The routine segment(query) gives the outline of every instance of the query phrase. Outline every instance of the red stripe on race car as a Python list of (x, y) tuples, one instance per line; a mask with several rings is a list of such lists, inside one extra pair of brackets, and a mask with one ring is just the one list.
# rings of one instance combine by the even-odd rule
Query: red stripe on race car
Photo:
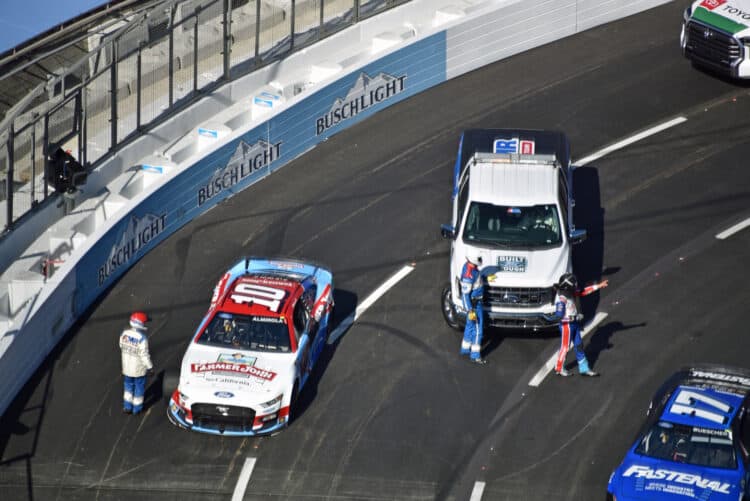
[(282, 407), (279, 411), (279, 417), (280, 419), (284, 418), (288, 418), (290, 411), (290, 407), (288, 406), (284, 407)]
[(330, 310), (330, 283), (325, 288), (320, 297), (313, 307), (312, 312), (313, 317), (316, 321), (320, 321), (324, 313)]

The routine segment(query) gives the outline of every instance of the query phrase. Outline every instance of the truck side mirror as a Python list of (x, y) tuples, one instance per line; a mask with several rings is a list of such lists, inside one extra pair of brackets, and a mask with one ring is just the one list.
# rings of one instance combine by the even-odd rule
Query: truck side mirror
[(441, 227), (441, 233), (442, 237), (448, 239), (453, 240), (456, 238), (456, 234), (455, 229), (452, 225), (446, 224), (442, 224)]
[(578, 244), (586, 240), (587, 236), (587, 231), (584, 229), (575, 229), (570, 231), (569, 238), (572, 244)]

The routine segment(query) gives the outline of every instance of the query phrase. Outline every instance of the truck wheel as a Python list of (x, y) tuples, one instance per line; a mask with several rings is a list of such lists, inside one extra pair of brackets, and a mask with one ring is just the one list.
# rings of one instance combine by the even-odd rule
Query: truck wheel
[(462, 332), (465, 326), (461, 318), (456, 311), (455, 306), (452, 300), (451, 286), (448, 283), (443, 289), (441, 295), (441, 309), (446, 323), (452, 328)]

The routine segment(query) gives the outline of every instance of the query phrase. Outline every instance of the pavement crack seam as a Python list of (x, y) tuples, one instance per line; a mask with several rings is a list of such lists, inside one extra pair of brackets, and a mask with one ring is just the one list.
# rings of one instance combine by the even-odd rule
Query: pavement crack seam
[(546, 463), (559, 454), (588, 430), (594, 422), (598, 421), (609, 407), (614, 397), (610, 395), (606, 402), (592, 418), (581, 428), (559, 447), (543, 459), (516, 471), (509, 473), (497, 478), (496, 481), (501, 481), (522, 474), (531, 470), (542, 464)]
[(377, 405), (373, 407), (366, 417), (357, 427), (342, 455), (332, 479), (326, 498), (331, 498), (333, 494), (340, 484), (343, 476), (341, 472), (348, 463), (361, 439), (367, 427), (381, 409), (386, 399), (385, 397), (389, 394), (405, 374), (406, 371), (402, 369), (401, 373), (396, 377), (392, 378), (390, 383), (386, 386), (382, 387)]

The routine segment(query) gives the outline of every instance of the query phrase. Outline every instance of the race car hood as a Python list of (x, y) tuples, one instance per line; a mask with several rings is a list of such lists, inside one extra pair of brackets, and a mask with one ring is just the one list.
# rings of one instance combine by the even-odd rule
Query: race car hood
[(496, 249), (490, 250), (484, 249), (477, 251), (483, 262), (482, 273), (489, 276), (494, 274), (494, 278), (488, 281), (490, 286), (516, 287), (548, 287), (556, 283), (561, 275), (569, 270), (569, 256), (564, 246), (551, 249), (518, 251), (514, 249)]
[(712, 468), (706, 468), (680, 463), (651, 459), (639, 456), (638, 458), (626, 459), (616, 473), (613, 484), (619, 483), (619, 487), (614, 490), (619, 494), (618, 499), (633, 500), (661, 500), (670, 501), (696, 499), (707, 501), (738, 499), (740, 491), (740, 480), (736, 472)]
[(750, 0), (700, 0), (693, 3), (692, 8), (692, 18), (703, 23), (735, 35), (739, 38), (747, 36), (750, 36)]
[(289, 387), (289, 380), (293, 376), (294, 354), (269, 354), (257, 352), (238, 351), (204, 346), (193, 343), (183, 358), (180, 379), (180, 391), (188, 397), (191, 402), (221, 402), (228, 404), (243, 406), (251, 406), (283, 393), (285, 388)]

